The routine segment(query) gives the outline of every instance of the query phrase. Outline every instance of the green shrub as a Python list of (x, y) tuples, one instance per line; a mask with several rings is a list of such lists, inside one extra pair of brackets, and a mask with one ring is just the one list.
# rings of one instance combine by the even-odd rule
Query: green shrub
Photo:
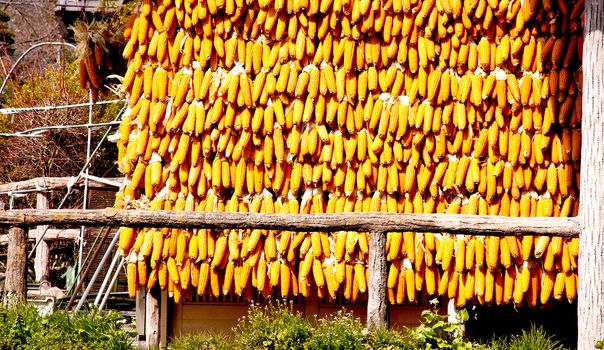
[(359, 319), (354, 317), (353, 314), (340, 309), (336, 314), (317, 320), (318, 324), (307, 344), (305, 348), (308, 350), (319, 350), (323, 349), (336, 350), (352, 350), (364, 348), (365, 339), (371, 331), (366, 329)]
[(232, 339), (228, 339), (225, 335), (213, 335), (205, 334), (182, 337), (172, 340), (169, 350), (205, 350), (290, 349), (308, 350), (367, 349), (386, 350), (411, 349), (415, 348), (403, 334), (394, 330), (382, 329), (367, 329), (361, 321), (350, 313), (343, 310), (333, 315), (310, 322), (299, 313), (293, 310), (292, 304), (285, 304), (277, 302), (264, 306), (252, 305), (248, 311), (248, 315), (240, 319), (239, 325), (233, 329)]
[(252, 305), (248, 311), (248, 315), (239, 320), (239, 325), (233, 330), (236, 335), (235, 342), (236, 346), (243, 349), (272, 349), (276, 350), (303, 349), (304, 342), (308, 339), (311, 333), (311, 327), (307, 320), (298, 312), (294, 312), (292, 304), (285, 304), (278, 302), (274, 304), (270, 303), (263, 308), (258, 305)]
[(468, 312), (463, 308), (458, 314), (458, 318), (457, 322), (447, 322), (447, 316), (438, 314), (436, 307), (434, 310), (424, 310), (421, 315), (425, 320), (421, 325), (413, 329), (408, 329), (413, 342), (416, 349), (472, 349), (476, 347), (471, 342), (467, 342), (463, 337), (462, 324), (468, 320)]
[(380, 328), (371, 331), (368, 335), (366, 339), (365, 348), (368, 349), (382, 350), (409, 349), (416, 349), (413, 345), (405, 335), (399, 332), (385, 328)]
[(539, 327), (534, 324), (533, 323), (528, 331), (525, 330), (519, 335), (495, 339), (491, 342), (490, 347), (493, 350), (562, 350), (566, 349), (561, 342), (557, 340), (552, 336), (547, 334), (547, 333), (540, 325)]
[(84, 313), (72, 316), (64, 312), (58, 311), (47, 316), (41, 317), (33, 306), (18, 306), (14, 307), (0, 307), (0, 349), (5, 350), (64, 349), (98, 349), (127, 350), (132, 349), (132, 334), (122, 329), (123, 318), (115, 312), (84, 314)]
[(5, 308), (0, 306), (0, 349), (23, 349), (30, 338), (34, 334), (41, 331), (41, 324), (38, 322), (31, 322), (38, 317), (37, 311), (33, 308), (25, 307)]
[(367, 329), (361, 320), (348, 311), (342, 310), (334, 314), (310, 322), (299, 312), (294, 311), (292, 304), (286, 304), (277, 302), (262, 306), (255, 304), (251, 306), (246, 316), (241, 318), (238, 326), (233, 329), (232, 339), (228, 339), (224, 336), (198, 335), (174, 339), (170, 346), (170, 350), (232, 350), (262, 349), (337, 350), (364, 350), (447, 349), (473, 349), (480, 346), (464, 340), (461, 327), (468, 317), (467, 313), (462, 311), (457, 322), (447, 323), (446, 316), (440, 315), (434, 310), (428, 310), (421, 313), (425, 320), (419, 327), (400, 332), (383, 328), (379, 329)]

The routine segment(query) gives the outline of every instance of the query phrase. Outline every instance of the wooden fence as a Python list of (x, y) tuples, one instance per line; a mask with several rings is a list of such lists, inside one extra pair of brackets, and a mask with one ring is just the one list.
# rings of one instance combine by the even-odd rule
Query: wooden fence
[[(449, 215), (407, 214), (330, 214), (311, 216), (288, 216), (264, 214), (158, 212), (107, 210), (98, 211), (86, 210), (44, 210), (36, 211), (20, 210), (0, 212), (0, 226), (10, 226), (8, 266), (6, 286), (15, 298), (24, 298), (25, 289), (24, 279), (26, 259), (26, 227), (45, 224), (102, 226), (107, 224), (129, 226), (232, 228), (285, 229), (295, 231), (327, 231), (350, 230), (371, 232), (372, 245), (369, 254), (369, 286), (382, 286), (386, 284), (385, 231), (431, 231), (470, 234), (509, 235), (533, 234), (538, 235), (580, 236), (578, 307), (578, 350), (593, 349), (598, 341), (604, 339), (604, 228), (604, 2), (600, 0), (585, 0), (585, 38), (583, 46), (582, 130), (581, 175), (581, 207), (577, 218), (519, 218)], [(368, 298), (368, 324), (374, 326), (383, 325), (386, 321), (386, 288), (370, 288)], [(148, 314), (158, 315), (157, 304), (147, 303)]]
[[(527, 235), (537, 235), (575, 237), (581, 233), (581, 226), (578, 218), (515, 217), (433, 214), (358, 213), (300, 215), (246, 213), (128, 210), (107, 208), (100, 210), (67, 209), (63, 210), (15, 210), (0, 212), (0, 226), (11, 226), (9, 242), (14, 242), (9, 251), (14, 250), (11, 269), (15, 272), (7, 275), (7, 290), (20, 300), (26, 284), (19, 278), (25, 270), (25, 261), (21, 259), (25, 248), (19, 246), (28, 227), (33, 225), (86, 226), (109, 226), (231, 229), (254, 229), (283, 230), (303, 232), (320, 231), (324, 232), (345, 231), (370, 232), (369, 263), (369, 286), (381, 286), (368, 289), (367, 324), (371, 327), (388, 326), (388, 304), (385, 286), (387, 282), (386, 233), (398, 231), (431, 232), (443, 232), (458, 234), (506, 236)], [(161, 304), (153, 294), (148, 292), (145, 296), (146, 334), (156, 335), (148, 342), (164, 344), (167, 331), (166, 296), (162, 295)]]

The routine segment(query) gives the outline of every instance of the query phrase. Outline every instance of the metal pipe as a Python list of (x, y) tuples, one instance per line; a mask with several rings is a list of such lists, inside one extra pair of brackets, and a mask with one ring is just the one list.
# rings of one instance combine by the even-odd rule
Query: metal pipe
[[(97, 268), (91, 279), (88, 284), (86, 289), (82, 295), (78, 303), (75, 308), (74, 312), (78, 312), (84, 303), (90, 291), (107, 260), (114, 248), (118, 240), (119, 234), (115, 234), (109, 246)], [(99, 247), (101, 247), (105, 239), (102, 239), (100, 243)], [(107, 233), (112, 229), (109, 226)], [(78, 290), (74, 291), (74, 296), (77, 291)], [(89, 263), (92, 264), (94, 259)]]
[(94, 304), (96, 307), (100, 303), (102, 295), (104, 292), (110, 277), (120, 256), (119, 252), (116, 252), (109, 267), (107, 272), (106, 273), (101, 286), (99, 290), (95, 299)]
[[(81, 226), (81, 230), (79, 242), (78, 264), (78, 268), (81, 272), (82, 267), (83, 250), (86, 228), (85, 226)], [(88, 194), (89, 188), (89, 180), (88, 176), (90, 167), (85, 168), (84, 188), (82, 209), (87, 209)], [(92, 131), (91, 127), (87, 127), (87, 136), (86, 159), (86, 163), (90, 163), (91, 153)], [(88, 125), (92, 124), (93, 107), (92, 90), (89, 90), (89, 102)], [(81, 274), (78, 274), (78, 281), (81, 281), (82, 277)]]
[(112, 287), (115, 283), (124, 264), (125, 258), (121, 257), (119, 265), (110, 283), (109, 289), (108, 290), (99, 306), (99, 310), (103, 310), (110, 295), (111, 285)]
[[(84, 271), (83, 275), (86, 276), (88, 273), (102, 246), (110, 230), (111, 230), (111, 226), (107, 226), (104, 231), (101, 239), (98, 246), (97, 246), (92, 254), (90, 263), (89, 263)], [(78, 274), (78, 282), (76, 287), (73, 292), (66, 306), (66, 310), (69, 310), (74, 302), (78, 292), (85, 280), (79, 278), (82, 275)]]

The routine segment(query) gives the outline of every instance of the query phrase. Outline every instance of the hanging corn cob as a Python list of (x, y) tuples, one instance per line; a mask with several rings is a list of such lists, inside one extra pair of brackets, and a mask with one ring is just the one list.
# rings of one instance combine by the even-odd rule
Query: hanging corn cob
[[(144, 0), (125, 32), (128, 43), (123, 53), (129, 64), (123, 83), (131, 101), (119, 131), (119, 167), (131, 181), (119, 192), (116, 207), (142, 203), (150, 209), (301, 214), (383, 211), (397, 213), (441, 213), (516, 216), (573, 216), (578, 212), (581, 104), (582, 1), (541, 5), (536, 1), (445, 1), (343, 2), (319, 1), (181, 2)], [(251, 299), (254, 290), (263, 295), (307, 296), (314, 284), (320, 298), (334, 299), (339, 293), (354, 303), (367, 292), (368, 234), (361, 232), (311, 233), (265, 230), (163, 230), (126, 230), (119, 243), (124, 255), (139, 257), (128, 264), (133, 289), (144, 284), (166, 288), (176, 301), (195, 293), (213, 296), (236, 294)], [(576, 293), (578, 239), (552, 239), (545, 237), (482, 237), (388, 232), (386, 255), (389, 262), (388, 297), (391, 303), (418, 302), (418, 294), (445, 295), (461, 306), (465, 304), (546, 303), (550, 298), (574, 300)]]
[[(105, 20), (103, 21), (94, 21), (89, 24), (82, 21), (77, 21), (70, 28), (74, 33), (74, 38), (77, 44), (76, 53), (79, 64), (80, 87), (85, 90), (90, 89), (92, 95), (93, 101), (97, 101), (99, 93), (105, 91), (106, 77), (110, 74), (118, 72), (122, 66), (115, 58), (123, 50), (124, 42), (122, 31), (117, 20)], [(148, 71), (153, 74), (153, 68)]]

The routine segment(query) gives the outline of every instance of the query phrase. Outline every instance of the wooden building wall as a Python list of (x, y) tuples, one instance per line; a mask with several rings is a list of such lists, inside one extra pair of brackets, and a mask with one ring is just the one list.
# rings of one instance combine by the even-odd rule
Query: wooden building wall
[[(184, 300), (177, 304), (172, 303), (170, 313), (168, 331), (170, 337), (174, 337), (210, 331), (228, 333), (237, 325), (239, 319), (247, 314), (250, 303), (241, 301), (200, 301)], [(364, 303), (356, 304), (328, 303), (315, 298), (301, 299), (293, 302), (293, 309), (302, 313), (309, 319), (320, 318), (333, 314), (344, 308), (365, 323), (368, 309)], [(423, 303), (416, 305), (406, 306), (391, 306), (389, 310), (391, 328), (400, 329), (419, 325), (421, 320), (421, 312), (430, 307)], [(442, 308), (441, 312), (446, 312), (446, 308)]]

